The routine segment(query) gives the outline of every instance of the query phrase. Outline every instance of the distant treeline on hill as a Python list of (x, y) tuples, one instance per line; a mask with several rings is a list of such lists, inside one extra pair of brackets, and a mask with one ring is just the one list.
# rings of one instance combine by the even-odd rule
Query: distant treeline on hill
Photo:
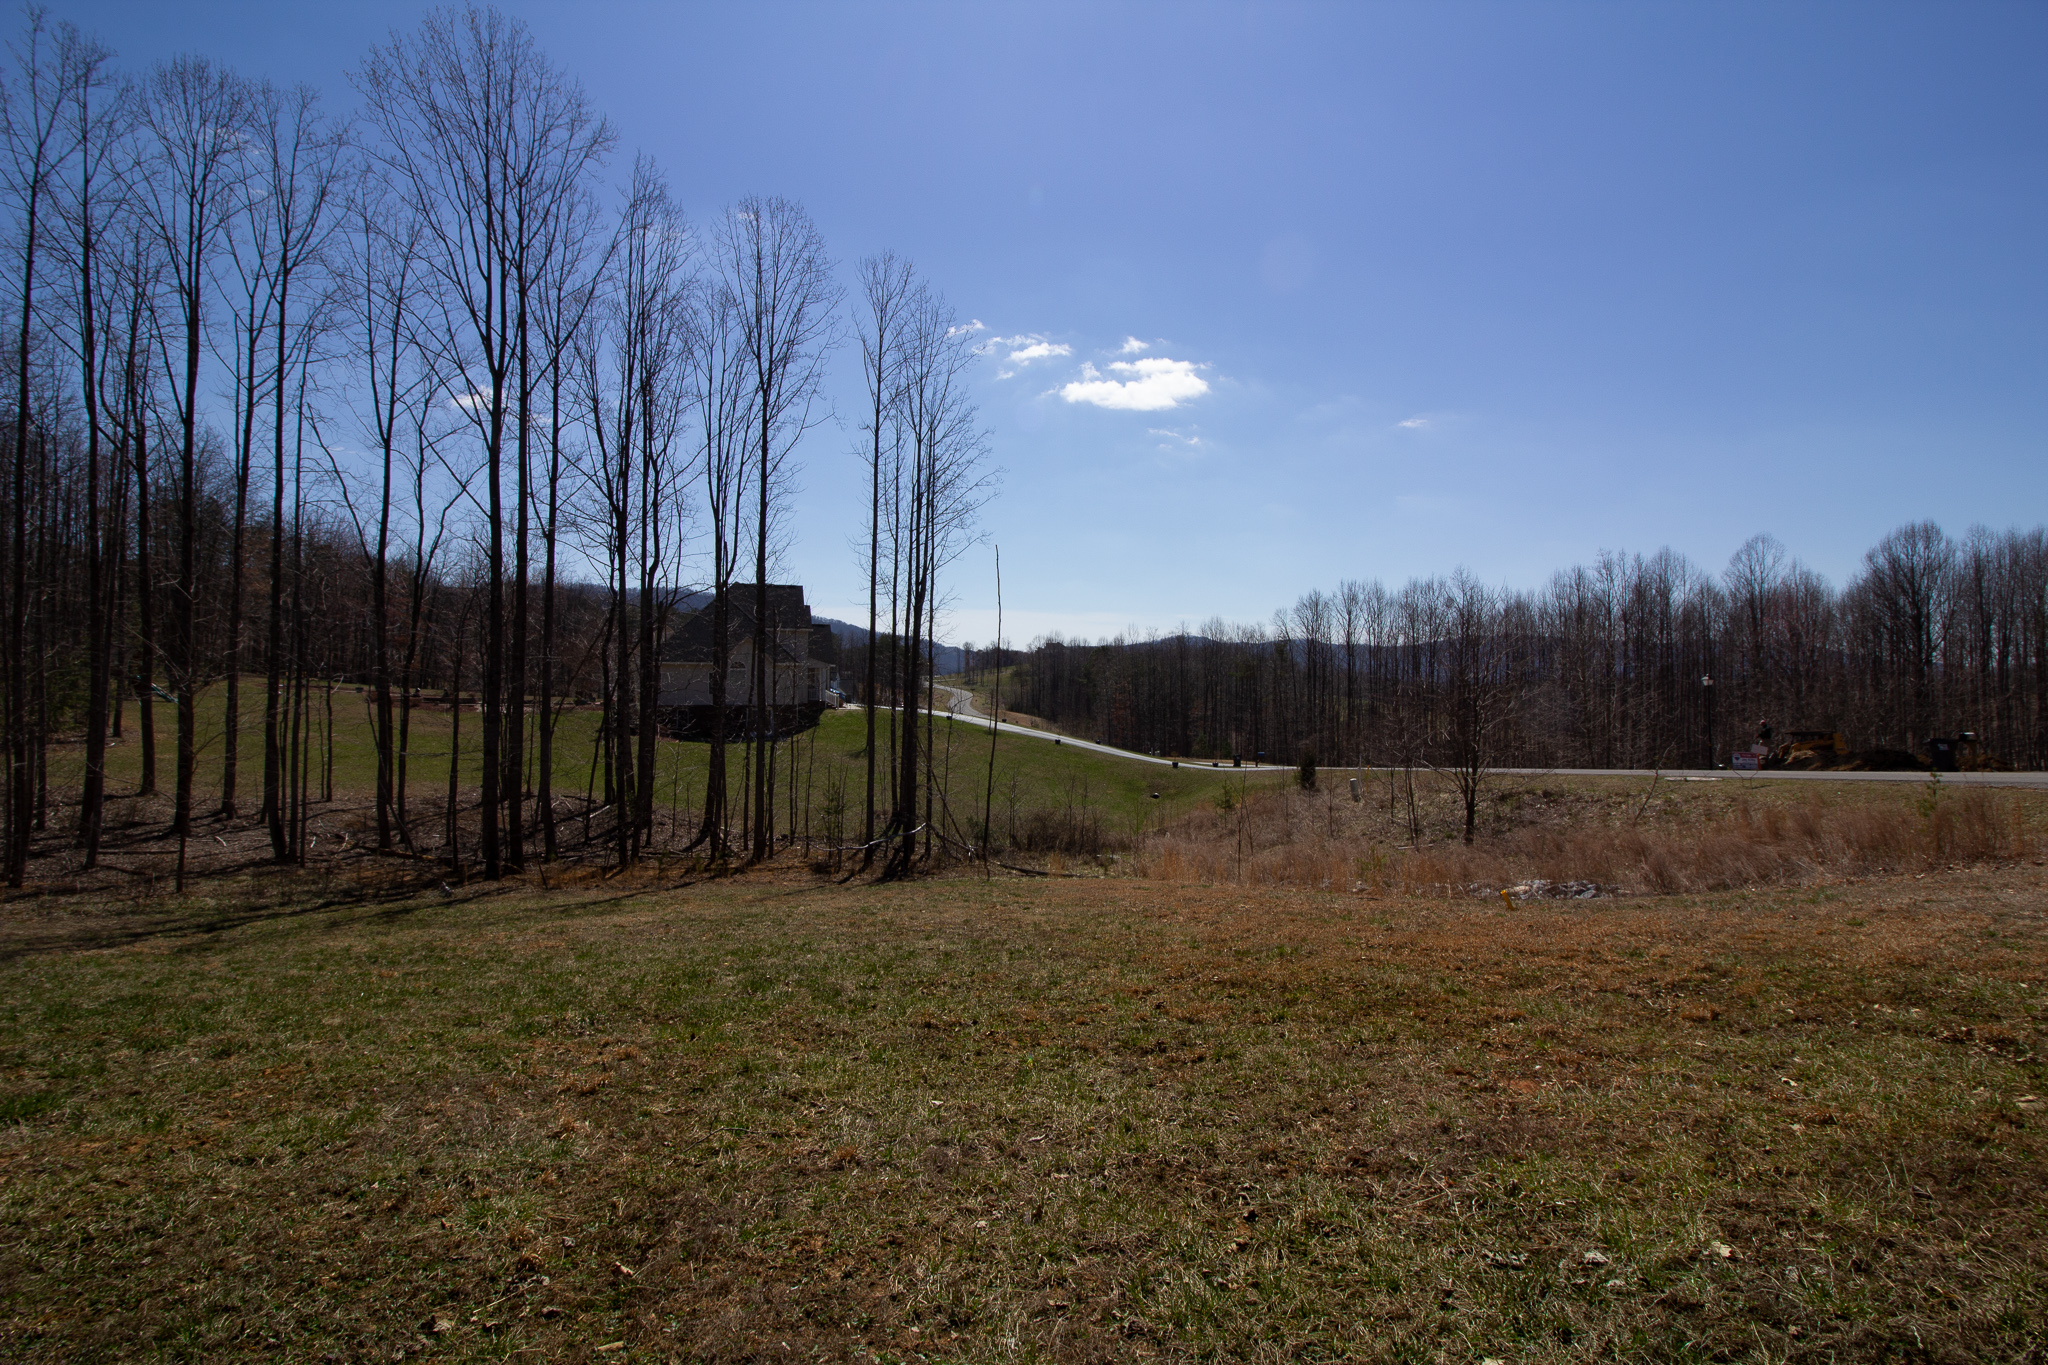
[(1861, 573), (1839, 590), (1767, 535), (1750, 539), (1717, 577), (1667, 549), (1651, 556), (1616, 554), (1560, 572), (1540, 591), (1490, 589), (1464, 572), (1389, 589), (1375, 580), (1309, 593), (1266, 625), (1208, 624), (1197, 633), (1091, 644), (1044, 640), (1020, 655), (1004, 703), (1118, 747), (1204, 758), (1265, 755), (1292, 763), (1311, 751), (1322, 763), (1631, 767), (1721, 765), (1767, 721), (1778, 738), (1793, 730), (1841, 731), (1851, 750), (1925, 754), (1930, 739), (1974, 733), (1974, 761), (2012, 768), (2048, 767), (2048, 532), (1974, 529), (1958, 541), (1928, 521), (1898, 528), (1867, 553)]

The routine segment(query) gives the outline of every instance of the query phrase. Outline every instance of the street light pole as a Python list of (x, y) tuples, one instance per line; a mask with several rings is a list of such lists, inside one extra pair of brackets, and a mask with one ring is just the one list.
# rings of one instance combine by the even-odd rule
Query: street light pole
[(1712, 675), (1701, 675), (1700, 682), (1704, 695), (1706, 730), (1707, 764), (1708, 769), (1717, 768), (1715, 742), (1715, 683)]

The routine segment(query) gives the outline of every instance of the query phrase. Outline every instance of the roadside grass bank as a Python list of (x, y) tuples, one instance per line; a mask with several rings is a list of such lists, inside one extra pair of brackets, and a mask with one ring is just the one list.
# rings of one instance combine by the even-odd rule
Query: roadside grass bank
[(1805, 884), (1892, 872), (1918, 873), (1969, 864), (2039, 865), (2048, 846), (2048, 792), (1900, 783), (1703, 782), (1554, 775), (1493, 778), (1482, 800), (1476, 840), (1463, 843), (1463, 808), (1452, 782), (1435, 774), (1382, 770), (1365, 776), (1354, 800), (1345, 773), (1326, 773), (1314, 792), (1279, 786), (1233, 788), (1137, 841), (1131, 865), (1137, 875), (1168, 881), (1429, 895), (1493, 894), (1501, 888), (1574, 885), (1607, 893), (1646, 894)]
[(1850, 885), (1527, 905), (1153, 883), (958, 879), (866, 888), (751, 877), (693, 886), (437, 892), (337, 908), (256, 884), (205, 909), (215, 922), (135, 924), (125, 904), (10, 905), (0, 955), (0, 1346), (9, 1359), (862, 1360), (1964, 1360), (2037, 1358), (2048, 1322), (2042, 1031), (2048, 902), (2030, 866), (1886, 877)]

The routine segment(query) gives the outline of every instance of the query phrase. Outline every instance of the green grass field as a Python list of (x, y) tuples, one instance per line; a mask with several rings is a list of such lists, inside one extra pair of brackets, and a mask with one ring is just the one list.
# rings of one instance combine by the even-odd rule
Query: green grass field
[[(994, 818), (997, 829), (1031, 812), (1091, 809), (1115, 838), (1122, 841), (1213, 798), (1223, 784), (1270, 786), (1285, 780), (1283, 775), (1229, 777), (1226, 771), (1191, 767), (1176, 770), (999, 732), (995, 746)], [(794, 746), (800, 764), (798, 824), (807, 799), (813, 828), (822, 834), (838, 778), (854, 824), (864, 789), (865, 712), (852, 708), (831, 712)], [(934, 729), (954, 818), (961, 830), (978, 830), (988, 793), (989, 734), (983, 725), (939, 718)], [(375, 762), (368, 691), (340, 687), (333, 692), (333, 782), (337, 800), (360, 804), (374, 792)], [(407, 783), (416, 797), (437, 807), (446, 790), (452, 726), (448, 710), (431, 706), (412, 712)], [(580, 797), (590, 790), (597, 710), (564, 711), (556, 733), (553, 777), (557, 796)], [(664, 740), (658, 744), (657, 791), (659, 803), (693, 811), (702, 802), (708, 745)], [(225, 745), (225, 687), (216, 685), (199, 698), (195, 782), (202, 809), (218, 802)], [(262, 781), (262, 680), (249, 677), (242, 688), (237, 784), (243, 809), (253, 808)], [(123, 741), (109, 749), (109, 791), (133, 792), (142, 772), (135, 705), (130, 702)], [(461, 788), (474, 801), (481, 771), (481, 718), (475, 711), (462, 715)], [(175, 707), (156, 701), (159, 788), (167, 791), (172, 781)], [(68, 744), (54, 751), (51, 768), (52, 786), (75, 788), (82, 770), (82, 745)], [(316, 693), (316, 713), (324, 725), (325, 700)], [(879, 719), (885, 755), (889, 716)], [(778, 760), (787, 781), (788, 749)]]
[(249, 875), (174, 919), (138, 924), (118, 906), (11, 904), (0, 937), (0, 1354), (11, 1360), (1182, 1361), (1966, 1361), (2037, 1359), (2048, 1327), (2043, 899), (2037, 872), (2013, 868), (1822, 889), (1529, 907), (1101, 881), (948, 880), (851, 888), (778, 879), (422, 895), (333, 907), (330, 887)]

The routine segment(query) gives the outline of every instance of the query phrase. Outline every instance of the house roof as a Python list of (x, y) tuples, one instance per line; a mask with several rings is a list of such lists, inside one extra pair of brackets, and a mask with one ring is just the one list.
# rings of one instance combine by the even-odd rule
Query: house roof
[[(814, 626), (800, 585), (769, 584), (766, 591), (768, 624), (781, 662), (801, 662), (806, 655), (788, 647), (786, 632), (803, 631), (806, 651), (810, 649)], [(663, 663), (711, 663), (713, 655), (714, 606), (708, 601), (668, 630), (661, 653)], [(727, 625), (729, 646), (736, 648), (755, 634), (755, 590), (752, 584), (734, 584), (727, 591)]]

